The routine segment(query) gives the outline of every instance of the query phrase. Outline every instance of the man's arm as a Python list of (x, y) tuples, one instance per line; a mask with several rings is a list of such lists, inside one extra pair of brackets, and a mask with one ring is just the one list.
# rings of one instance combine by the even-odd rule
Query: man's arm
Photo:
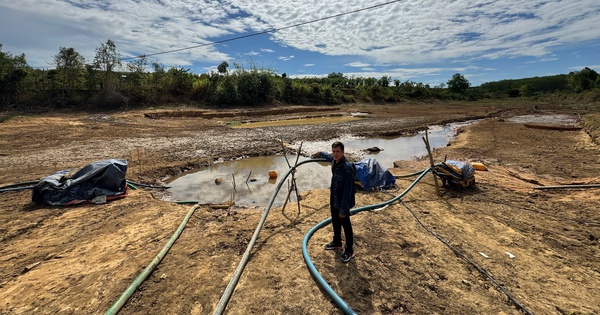
[(333, 162), (333, 160), (334, 160), (332, 155), (326, 152), (317, 152), (310, 157), (313, 158), (323, 158), (327, 160), (329, 162)]

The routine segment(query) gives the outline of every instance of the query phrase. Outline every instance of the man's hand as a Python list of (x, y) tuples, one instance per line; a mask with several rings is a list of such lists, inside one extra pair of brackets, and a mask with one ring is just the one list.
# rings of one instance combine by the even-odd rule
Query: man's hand
[(347, 216), (345, 215), (340, 213), (339, 216), (340, 218), (344, 218)]
[(312, 159), (321, 158), (321, 153), (319, 152), (317, 152), (312, 155), (311, 156)]

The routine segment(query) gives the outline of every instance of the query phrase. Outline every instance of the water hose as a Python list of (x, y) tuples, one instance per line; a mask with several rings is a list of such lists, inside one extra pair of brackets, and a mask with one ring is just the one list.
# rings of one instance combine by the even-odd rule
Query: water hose
[(413, 173), (400, 175), (394, 175), (393, 177), (397, 179), (399, 178), (403, 178), (412, 177), (419, 175), (427, 169), (423, 169), (425, 170), (418, 171)]
[(217, 306), (213, 314), (218, 315), (223, 313), (239, 279), (248, 261), (252, 249), (264, 224), (276, 197), (286, 179), (298, 166), (312, 162), (322, 162), (327, 160), (320, 158), (318, 159), (312, 159), (303, 161), (288, 169), (288, 170), (279, 182), (269, 201), (268, 205), (259, 223), (256, 228), (251, 240), (248, 245), (246, 250), (236, 270), (217, 305)]
[[(342, 311), (346, 314), (356, 314), (344, 300), (340, 298), (319, 273), (310, 258), (307, 248), (308, 242), (314, 233), (327, 225), (331, 222), (331, 217), (314, 226), (304, 237), (302, 245), (302, 253), (306, 264), (310, 272), (318, 284)], [(429, 168), (413, 174), (420, 174), (420, 176), (399, 195), (387, 201), (376, 204), (360, 207), (350, 211), (350, 215), (353, 215), (359, 212), (383, 207), (398, 200), (408, 193), (432, 168)]]
[(32, 189), (35, 187), (33, 186), (24, 186), (20, 187), (16, 187), (6, 188), (0, 189), (0, 193), (11, 191), (18, 191)]
[(536, 186), (532, 188), (534, 189), (542, 190), (549, 189), (563, 189), (582, 188), (600, 188), (600, 184), (586, 184), (582, 185), (567, 185), (547, 186)]
[(412, 214), (417, 221), (424, 229), (435, 237), (445, 245), (451, 250), (458, 256), (462, 258), (470, 264), (475, 268), (483, 275), (487, 277), (499, 290), (505, 294), (508, 298), (517, 308), (523, 312), (528, 315), (534, 315), (529, 311), (522, 305), (510, 294), (504, 288), (501, 284), (500, 284), (488, 273), (483, 268), (476, 264), (464, 254), (450, 244), (440, 236), (436, 233), (423, 224), (419, 217), (417, 216), (415, 212), (411, 209), (401, 200), (402, 205)]
[(137, 289), (152, 272), (164, 257), (181, 234), (183, 230), (193, 214), (199, 206), (197, 203), (188, 212), (186, 216), (168, 242), (154, 259), (138, 276), (104, 315), (108, 315), (117, 314)]
[[(16, 183), (12, 184), (8, 184), (6, 185), (0, 186), (0, 190), (3, 190), (7, 188), (12, 188), (21, 186), (26, 185), (36, 184), (40, 181), (28, 181), (24, 182)], [(32, 185), (31, 187), (33, 187)]]
[[(319, 285), (324, 291), (345, 314), (356, 314), (346, 302), (338, 296), (335, 292), (318, 272), (310, 258), (307, 248), (308, 242), (314, 233), (318, 230), (326, 226), (331, 222), (331, 217), (315, 225), (305, 236), (302, 245), (302, 253), (309, 271)], [(400, 201), (415, 218), (420, 225), (449, 248), (458, 256), (464, 259), (472, 265), (481, 273), (489, 279), (500, 291), (504, 293), (513, 304), (527, 315), (533, 315), (528, 310), (513, 297), (490, 275), (482, 268), (477, 265), (471, 260), (422, 223), (416, 214), (401, 200)], [(400, 199), (410, 191), (432, 168), (429, 168), (413, 174), (420, 174), (420, 176), (399, 195), (387, 201), (372, 205), (365, 206), (351, 210), (350, 215), (363, 211), (379, 208), (390, 204)]]
[[(6, 185), (4, 186), (0, 186), (0, 193), (11, 191), (18, 191), (32, 189), (36, 186), (21, 186), (28, 184), (36, 184), (40, 181), (28, 181), (26, 182)], [(127, 186), (133, 190), (138, 190), (137, 186), (149, 188), (166, 189), (170, 188), (170, 186), (159, 186), (140, 183), (135, 182), (127, 180)]]
[(129, 184), (132, 184), (136, 186), (150, 188), (167, 189), (172, 187), (169, 186), (163, 186), (151, 185), (147, 184), (139, 183), (133, 181), (127, 180), (128, 185)]

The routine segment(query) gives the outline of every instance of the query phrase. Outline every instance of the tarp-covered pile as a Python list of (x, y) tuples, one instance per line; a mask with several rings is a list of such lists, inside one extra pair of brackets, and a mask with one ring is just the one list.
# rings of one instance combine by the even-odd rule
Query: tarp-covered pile
[(444, 186), (447, 186), (448, 184), (453, 185), (459, 187), (475, 187), (475, 169), (471, 164), (464, 162), (448, 160), (435, 166), (434, 173), (441, 178)]
[(70, 170), (61, 171), (48, 176), (43, 179), (33, 188), (32, 201), (39, 204), (61, 205), (66, 206), (86, 202), (103, 203), (107, 200), (124, 197), (126, 196), (127, 183), (125, 177), (127, 169), (127, 160), (111, 159), (92, 163), (84, 167), (68, 178), (64, 177)]
[(388, 189), (395, 184), (395, 179), (393, 175), (387, 170), (382, 168), (378, 162), (374, 159), (370, 158), (366, 158), (358, 162), (354, 162), (356, 170), (356, 177), (360, 182), (364, 190), (370, 191), (376, 189)]

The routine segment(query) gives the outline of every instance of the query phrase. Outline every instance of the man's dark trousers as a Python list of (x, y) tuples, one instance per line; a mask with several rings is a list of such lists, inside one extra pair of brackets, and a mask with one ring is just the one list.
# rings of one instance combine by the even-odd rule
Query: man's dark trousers
[(353, 233), (350, 218), (350, 214), (346, 215), (344, 218), (340, 218), (339, 215), (340, 213), (338, 208), (331, 206), (331, 215), (334, 234), (333, 242), (336, 244), (342, 244), (341, 234), (341, 230), (343, 226), (346, 243), (345, 247), (347, 251), (352, 252), (353, 250)]

